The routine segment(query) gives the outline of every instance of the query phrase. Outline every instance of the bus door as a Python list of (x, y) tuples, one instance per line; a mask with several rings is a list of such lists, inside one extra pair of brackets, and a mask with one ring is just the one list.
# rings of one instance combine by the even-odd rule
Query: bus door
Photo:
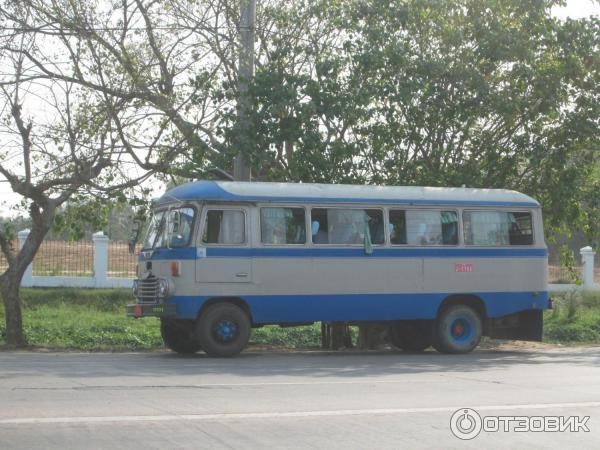
[(248, 283), (252, 281), (252, 259), (250, 255), (248, 225), (248, 209), (240, 206), (209, 206), (204, 208), (200, 228), (200, 234), (199, 245), (196, 250), (196, 282), (203, 283)]

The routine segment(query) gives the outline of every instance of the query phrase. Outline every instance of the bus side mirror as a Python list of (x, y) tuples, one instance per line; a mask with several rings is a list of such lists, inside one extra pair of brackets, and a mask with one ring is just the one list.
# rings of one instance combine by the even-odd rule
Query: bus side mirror
[(181, 221), (180, 211), (176, 210), (172, 212), (173, 216), (172, 218), (173, 222), (173, 226), (172, 229), (173, 234), (175, 234), (179, 232)]

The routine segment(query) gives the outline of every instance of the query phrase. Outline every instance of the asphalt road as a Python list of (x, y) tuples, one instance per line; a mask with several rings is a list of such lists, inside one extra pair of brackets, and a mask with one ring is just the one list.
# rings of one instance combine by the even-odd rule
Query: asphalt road
[[(210, 359), (201, 354), (186, 358), (170, 353), (97, 354), (0, 352), (0, 449), (14, 449), (221, 448), (354, 448), (364, 449), (387, 448), (600, 448), (600, 347), (522, 351), (477, 351), (469, 355), (451, 356), (428, 352), (419, 356), (394, 352), (291, 353), (249, 352), (232, 359)], [(579, 416), (590, 432), (517, 432), (513, 427), (540, 426), (540, 421), (500, 422), (494, 416), (556, 416)], [(469, 406), (478, 412), (487, 428), (509, 423), (510, 431), (482, 432), (472, 440), (459, 440), (450, 431), (450, 419), (455, 410)], [(476, 419), (460, 423), (470, 430)]]

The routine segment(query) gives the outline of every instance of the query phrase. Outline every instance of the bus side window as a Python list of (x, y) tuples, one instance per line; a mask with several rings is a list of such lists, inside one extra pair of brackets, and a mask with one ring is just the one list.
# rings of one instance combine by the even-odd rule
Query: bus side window
[(424, 210), (416, 209), (406, 211), (406, 219), (407, 243), (414, 245), (458, 245), (458, 216), (456, 211)]
[(191, 236), (193, 219), (194, 215), (194, 210), (190, 208), (183, 208), (180, 210), (175, 210), (171, 212), (173, 217), (171, 221), (172, 223), (172, 229), (170, 233), (170, 247), (181, 247), (187, 245)]
[(509, 232), (509, 241), (510, 245), (533, 245), (533, 237), (532, 218), (530, 212), (511, 212), (507, 214), (510, 216), (511, 226)]
[(241, 244), (245, 242), (245, 215), (243, 211), (239, 210), (209, 210), (206, 215), (202, 241), (208, 244)]
[(264, 207), (260, 209), (261, 229), (261, 242), (267, 244), (304, 244), (306, 240), (305, 209), (301, 208), (277, 207)]
[(312, 236), (313, 244), (363, 245), (366, 239), (376, 246), (385, 243), (383, 213), (381, 209), (351, 209), (333, 208), (329, 209), (321, 208), (313, 208), (311, 212), (311, 228), (318, 231)]
[(465, 211), (463, 216), (464, 224), (465, 244), (470, 245), (491, 245), (495, 246), (522, 245), (533, 245), (532, 217), (530, 212), (517, 212), (495, 211), (491, 211)]

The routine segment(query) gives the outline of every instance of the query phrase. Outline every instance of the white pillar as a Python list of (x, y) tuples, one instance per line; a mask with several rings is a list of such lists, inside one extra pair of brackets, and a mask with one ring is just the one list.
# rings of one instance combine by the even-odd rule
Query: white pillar
[[(21, 283), (21, 287), (29, 287), (33, 286), (33, 280), (32, 263), (27, 268), (23, 276)], [(18, 242), (18, 247), (19, 251), (22, 249), (30, 233), (30, 229), (25, 229), (17, 232)]]
[(93, 234), (92, 239), (94, 246), (94, 275), (96, 287), (107, 287), (108, 256), (108, 252), (109, 238), (101, 231), (100, 231)]
[(580, 253), (582, 258), (582, 275), (583, 285), (584, 289), (593, 288), (594, 284), (594, 259), (595, 253), (589, 245), (585, 247), (580, 249)]

